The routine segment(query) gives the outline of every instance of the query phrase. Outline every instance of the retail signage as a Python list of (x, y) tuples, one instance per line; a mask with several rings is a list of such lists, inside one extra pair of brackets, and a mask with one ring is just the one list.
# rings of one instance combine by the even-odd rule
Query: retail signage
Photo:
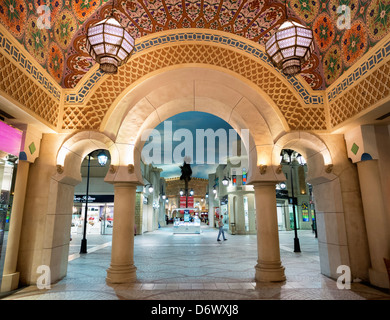
[(23, 132), (4, 123), (4, 122), (0, 121), (0, 150), (18, 157), (20, 152), (23, 133)]
[[(189, 208), (193, 208), (194, 206), (194, 197), (192, 196), (188, 196), (188, 200), (187, 202), (188, 206), (186, 206), (186, 196), (181, 196), (180, 199), (180, 208), (184, 208), (188, 207)], [(192, 209), (191, 212), (193, 212)], [(182, 209), (181, 211), (183, 211)]]
[(194, 206), (194, 198), (193, 196), (189, 196), (188, 199), (188, 206), (189, 208), (193, 208)]
[(297, 205), (298, 203), (298, 202), (296, 197), (289, 197), (288, 200), (289, 204), (292, 204)]
[[(89, 195), (88, 198), (88, 203), (110, 203), (114, 202), (114, 195)], [(86, 195), (75, 195), (74, 198), (74, 202), (77, 203), (85, 203), (86, 201)]]
[(305, 202), (304, 201), (301, 205), (302, 211), (302, 217), (303, 221), (307, 222), (309, 221), (309, 217), (308, 204)]

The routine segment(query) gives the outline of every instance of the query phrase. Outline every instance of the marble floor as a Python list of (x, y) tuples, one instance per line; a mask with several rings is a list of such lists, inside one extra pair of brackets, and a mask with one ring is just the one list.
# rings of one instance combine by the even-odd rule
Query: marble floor
[(293, 253), (294, 233), (285, 231), (279, 232), (281, 257), (287, 280), (281, 283), (256, 283), (254, 279), (257, 256), (256, 235), (227, 235), (228, 241), (216, 242), (217, 230), (202, 225), (201, 234), (182, 235), (174, 234), (172, 226), (167, 226), (153, 232), (135, 236), (135, 264), (137, 268), (137, 279), (136, 283), (112, 285), (105, 283), (106, 271), (110, 264), (111, 252), (111, 235), (88, 235), (88, 253), (79, 255), (81, 235), (73, 234), (73, 240), (71, 241), (67, 276), (57, 283), (51, 285), (51, 289), (38, 289), (35, 285), (19, 289), (1, 300), (167, 300), (195, 300), (200, 301), (221, 300), (390, 300), (389, 291), (376, 289), (361, 282), (352, 283), (351, 290), (339, 290), (335, 281), (324, 276), (320, 272), (317, 240), (311, 230), (299, 231), (301, 253)]

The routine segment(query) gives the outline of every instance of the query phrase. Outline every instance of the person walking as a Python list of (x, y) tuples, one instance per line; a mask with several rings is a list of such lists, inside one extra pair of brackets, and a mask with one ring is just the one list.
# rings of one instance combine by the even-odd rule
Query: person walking
[(223, 238), (224, 241), (228, 240), (225, 238), (225, 236), (223, 228), (224, 224), (223, 223), (223, 215), (221, 215), (218, 221), (219, 232), (218, 234), (217, 241), (221, 241), (220, 238), (221, 234), (222, 234)]

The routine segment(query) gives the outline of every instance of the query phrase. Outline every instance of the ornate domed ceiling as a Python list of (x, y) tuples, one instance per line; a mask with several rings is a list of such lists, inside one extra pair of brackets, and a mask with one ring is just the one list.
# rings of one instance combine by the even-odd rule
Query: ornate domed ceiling
[[(64, 88), (74, 88), (83, 76), (95, 64), (85, 50), (85, 31), (88, 25), (106, 16), (111, 13), (113, 4), (111, 0), (0, 0), (0, 14), (1, 22), (38, 62)], [(316, 52), (304, 66), (300, 76), (315, 90), (324, 90), (336, 80), (373, 46), (387, 34), (390, 29), (390, 0), (287, 0), (288, 16), (313, 29), (316, 43)], [(255, 1), (235, 0), (189, 0), (135, 1), (115, 0), (114, 15), (135, 39), (163, 30), (185, 28), (197, 28), (216, 29), (242, 36), (262, 45), (280, 25), (285, 17), (284, 1), (260, 0)], [(37, 23), (43, 14), (37, 12), (38, 7), (47, 3), (51, 10), (51, 18), (50, 29), (39, 28)], [(336, 10), (350, 8), (350, 28), (341, 28), (338, 24), (340, 15)]]

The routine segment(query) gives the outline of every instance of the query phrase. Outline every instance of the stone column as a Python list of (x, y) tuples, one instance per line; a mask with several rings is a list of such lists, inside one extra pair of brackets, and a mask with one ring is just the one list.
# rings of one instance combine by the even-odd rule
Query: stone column
[(17, 289), (19, 282), (19, 272), (16, 272), (17, 262), (19, 250), (20, 237), (22, 224), (23, 214), (28, 176), (30, 163), (19, 159), (15, 184), (14, 197), (10, 222), (4, 266), (2, 283), (1, 288), (1, 292), (7, 292)]
[(388, 222), (386, 216), (386, 210), (384, 204), (384, 198), (381, 183), (381, 179), (378, 164), (378, 160), (365, 160), (357, 163), (364, 213), (370, 253), (371, 267), (369, 270), (369, 278), (371, 283), (379, 287), (388, 288), (388, 277), (383, 258), (389, 258), (390, 254), (390, 245), (388, 241)]
[(275, 186), (276, 182), (254, 182), (256, 209), (257, 230), (258, 262), (254, 269), (256, 270), (255, 277), (256, 281), (263, 282), (274, 282), (285, 281), (286, 279), (284, 272), (284, 268), (281, 263), (280, 254), (278, 228), (277, 219)]
[(241, 192), (237, 194), (236, 201), (236, 222), (235, 220), (236, 226), (236, 230), (237, 234), (244, 234), (246, 233), (245, 226), (245, 215), (244, 202), (243, 195)]
[(209, 203), (209, 209), (208, 213), (209, 227), (211, 227), (213, 228), (215, 224), (214, 219), (214, 201), (213, 197), (214, 195), (212, 192), (210, 195), (210, 192), (207, 200)]
[(130, 182), (118, 182), (114, 184), (114, 217), (112, 241), (111, 264), (107, 271), (107, 282), (112, 283), (119, 283), (134, 282), (136, 279), (136, 268), (134, 265), (134, 231), (135, 217), (136, 191), (137, 185)]
[(256, 221), (255, 202), (254, 204), (255, 198), (253, 193), (247, 195), (248, 201), (248, 211), (249, 229), (249, 233), (251, 234), (256, 233)]

